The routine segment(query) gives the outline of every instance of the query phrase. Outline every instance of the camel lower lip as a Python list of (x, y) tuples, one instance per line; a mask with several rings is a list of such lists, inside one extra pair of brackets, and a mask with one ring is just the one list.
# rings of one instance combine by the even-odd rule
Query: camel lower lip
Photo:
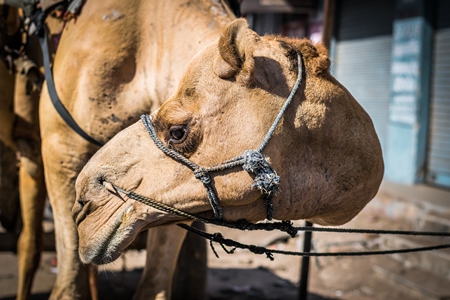
[[(87, 250), (82, 251), (83, 255), (81, 256), (84, 263), (92, 263), (98, 265), (107, 263), (112, 261), (113, 257), (112, 256), (108, 254), (108, 247), (110, 243), (113, 238), (114, 234), (111, 234), (106, 241), (102, 242), (101, 243), (102, 246), (98, 248), (98, 244), (93, 247), (95, 248), (91, 248)], [(113, 228), (118, 229), (120, 225), (120, 223)]]
[(108, 238), (100, 240), (97, 238), (95, 238), (90, 241), (88, 247), (86, 247), (82, 252), (80, 248), (80, 257), (84, 263), (92, 263), (98, 265), (109, 263), (117, 259), (120, 255), (120, 250), (122, 245), (126, 239), (130, 236), (124, 233), (120, 240), (114, 240), (121, 231), (122, 220), (125, 214), (129, 211), (130, 207), (122, 212), (115, 220), (113, 226), (110, 226), (105, 235), (101, 235)]

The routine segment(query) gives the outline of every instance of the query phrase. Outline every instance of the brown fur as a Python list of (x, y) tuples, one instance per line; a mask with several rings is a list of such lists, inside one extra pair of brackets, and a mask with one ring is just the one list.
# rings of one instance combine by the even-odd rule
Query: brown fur
[[(322, 46), (314, 46), (309, 41), (272, 37), (258, 37), (241, 19), (230, 24), (223, 32), (220, 40), (207, 47), (192, 60), (176, 92), (152, 116), (159, 136), (163, 141), (172, 126), (185, 126), (189, 129), (187, 137), (174, 148), (183, 154), (183, 144), (191, 145), (189, 154), (192, 161), (204, 167), (213, 166), (258, 147), (289, 94), (297, 78), (297, 71), (293, 69), (293, 52), (301, 52), (306, 75), (296, 95), (263, 152), (281, 177), (280, 190), (274, 200), (274, 217), (281, 220), (306, 219), (321, 225), (339, 225), (348, 222), (375, 196), (383, 175), (383, 164), (381, 148), (370, 118), (348, 91), (329, 74), (329, 61)], [(114, 259), (141, 229), (186, 220), (180, 216), (164, 213), (129, 199), (120, 193), (112, 193), (103, 186), (102, 182), (108, 182), (127, 190), (131, 190), (168, 205), (195, 214), (211, 215), (211, 208), (202, 183), (196, 179), (189, 168), (165, 155), (154, 145), (141, 122), (137, 122), (117, 135), (92, 158), (79, 175), (77, 181), (77, 201), (73, 208), (73, 217), (77, 224), (80, 240), (80, 256), (85, 262), (104, 263), (105, 256)], [(224, 212), (224, 219), (232, 221), (244, 218), (250, 221), (264, 220), (266, 214), (265, 203), (259, 191), (252, 189), (253, 177), (246, 172), (237, 168), (211, 174)], [(218, 71), (218, 56), (234, 70), (231, 78)], [(186, 89), (193, 89), (196, 93), (186, 93)]]

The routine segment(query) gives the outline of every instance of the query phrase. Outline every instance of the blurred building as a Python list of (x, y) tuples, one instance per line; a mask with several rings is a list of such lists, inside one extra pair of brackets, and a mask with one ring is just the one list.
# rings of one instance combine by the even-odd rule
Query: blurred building
[[(297, 0), (244, 0), (241, 6), (243, 14), (247, 17), (252, 28), (260, 34), (277, 33), (320, 41), (323, 35), (324, 21), (332, 22), (330, 53), (333, 75), (346, 87), (371, 116), (382, 145), (385, 163), (385, 176), (377, 198), (380, 211), (396, 220), (403, 220), (415, 229), (445, 231), (450, 231), (450, 0)], [(450, 252), (436, 252), (407, 257), (410, 265), (424, 268), (431, 274), (450, 280)], [(396, 238), (385, 241), (386, 247), (421, 246), (429, 245), (430, 241)]]
[[(280, 34), (291, 37), (309, 37), (315, 33), (321, 34), (322, 28), (322, 22), (321, 15), (323, 2), (316, 0), (243, 0), (241, 6), (241, 12), (248, 20), (251, 28), (261, 35), (268, 34)], [(317, 42), (321, 37), (319, 36)]]
[[(446, 196), (445, 205), (450, 207), (450, 1), (442, 0), (244, 0), (240, 8), (253, 29), (260, 34), (280, 34), (297, 37), (307, 37), (317, 42), (321, 40), (324, 20), (324, 6), (333, 3), (332, 11), (333, 29), (330, 51), (333, 75), (350, 91), (371, 116), (382, 144), (386, 168), (385, 181), (388, 185), (393, 184), (413, 189), (426, 187), (428, 191)], [(421, 200), (426, 201), (433, 197)]]

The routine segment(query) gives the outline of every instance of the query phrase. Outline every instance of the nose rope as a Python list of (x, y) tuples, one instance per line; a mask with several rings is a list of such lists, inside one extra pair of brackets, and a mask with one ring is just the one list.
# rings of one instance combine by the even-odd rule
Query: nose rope
[(258, 150), (247, 150), (241, 155), (212, 167), (205, 167), (199, 166), (181, 154), (167, 147), (158, 137), (150, 115), (142, 115), (141, 119), (149, 135), (157, 147), (164, 153), (173, 159), (186, 165), (194, 172), (194, 176), (202, 182), (206, 190), (208, 199), (213, 210), (214, 215), (214, 219), (219, 220), (223, 218), (223, 211), (220, 205), (219, 198), (215, 189), (213, 179), (209, 173), (213, 172), (220, 171), (238, 166), (242, 166), (244, 170), (255, 175), (254, 182), (252, 187), (260, 190), (264, 197), (266, 204), (267, 213), (266, 218), (271, 221), (273, 217), (273, 197), (279, 189), (280, 179), (276, 172), (270, 165), (265, 156), (261, 153), (273, 134), (287, 108), (292, 101), (303, 79), (303, 64), (301, 55), (297, 50), (298, 65), (298, 70), (297, 79), (289, 95), (267, 133)]
[[(257, 230), (270, 231), (277, 230), (288, 233), (292, 238), (296, 236), (298, 232), (322, 232), (345, 233), (373, 234), (386, 235), (430, 236), (449, 237), (450, 233), (446, 232), (415, 231), (393, 230), (360, 229), (328, 227), (312, 227), (308, 226), (298, 227), (293, 226), (291, 222), (287, 221), (268, 223), (250, 223), (245, 220), (241, 220), (234, 222), (228, 222), (224, 220), (213, 220), (190, 214), (141, 195), (115, 187), (119, 191), (123, 193), (132, 199), (148, 205), (161, 211), (173, 214), (190, 219), (220, 226), (242, 230), (247, 230), (252, 231)], [(212, 242), (219, 243), (224, 249), (229, 254), (233, 253), (235, 248), (246, 249), (256, 254), (265, 254), (269, 259), (273, 260), (273, 253), (286, 255), (319, 257), (326, 256), (354, 256), (377, 255), (426, 251), (441, 249), (450, 248), (450, 244), (441, 244), (423, 247), (400, 249), (353, 252), (296, 252), (270, 249), (255, 245), (243, 244), (233, 240), (226, 238), (219, 233), (210, 234), (206, 232), (196, 229), (185, 224), (177, 224), (181, 227), (205, 238), (210, 240), (210, 245), (214, 253), (218, 257), (217, 253), (214, 249)], [(225, 246), (233, 247), (231, 251), (226, 249)]]

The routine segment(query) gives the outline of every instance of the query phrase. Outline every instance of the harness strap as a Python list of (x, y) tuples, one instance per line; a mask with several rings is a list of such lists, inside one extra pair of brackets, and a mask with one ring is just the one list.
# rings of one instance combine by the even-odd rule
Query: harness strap
[[(54, 82), (52, 72), (50, 65), (50, 61), (48, 44), (47, 39), (47, 30), (45, 25), (42, 25), (42, 29), (38, 34), (43, 56), (44, 68), (44, 73), (47, 85), (48, 92), (52, 103), (58, 113), (68, 126), (87, 141), (98, 146), (103, 146), (104, 144), (98, 141), (85, 132), (76, 122), (73, 118), (60, 100), (57, 93)], [(42, 11), (42, 17), (45, 18), (45, 15)]]

